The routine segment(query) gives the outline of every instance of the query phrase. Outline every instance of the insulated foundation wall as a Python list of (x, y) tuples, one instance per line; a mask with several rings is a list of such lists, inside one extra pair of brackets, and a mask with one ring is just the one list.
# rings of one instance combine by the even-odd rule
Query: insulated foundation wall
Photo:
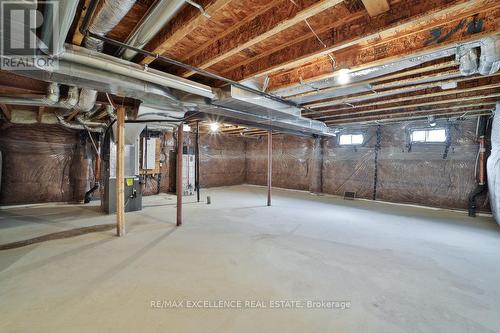
[[(345, 192), (354, 192), (357, 198), (373, 199), (446, 208), (467, 209), (468, 197), (476, 186), (474, 174), (478, 147), (475, 136), (477, 118), (468, 120), (451, 123), (445, 122), (437, 124), (437, 128), (445, 128), (449, 134), (449, 142), (430, 144), (410, 144), (410, 129), (428, 127), (427, 122), (409, 122), (387, 125), (380, 125), (380, 145), (377, 146), (377, 126), (344, 129), (344, 133), (358, 133), (364, 135), (365, 140), (362, 146), (340, 146), (337, 137), (324, 140), (285, 135), (273, 135), (273, 186), (344, 196)], [(259, 139), (247, 139), (247, 173), (246, 182), (251, 184), (266, 185), (267, 175), (267, 137), (263, 136)], [(485, 196), (478, 198), (478, 206), (480, 210), (489, 210)], [(375, 162), (377, 147), (379, 156)]]
[[(246, 141), (242, 138), (236, 136), (232, 136), (219, 134), (200, 134), (200, 187), (210, 187), (236, 185), (245, 183), (246, 179)], [(191, 144), (194, 148), (194, 136), (191, 136)]]
[(0, 191), (0, 205), (48, 202), (64, 202), (81, 201), (86, 191), (93, 185), (92, 158), (94, 157), (87, 144), (83, 143), (77, 131), (69, 131), (54, 125), (20, 125), (10, 126), (5, 124), (0, 127), (0, 149), (2, 153), (2, 179)]
[[(272, 185), (276, 187), (303, 190), (309, 190), (311, 179), (310, 179), (313, 166), (312, 160), (314, 157), (313, 151), (314, 147), (314, 139), (310, 138), (291, 136), (279, 134), (280, 135), (273, 135), (273, 154), (272, 177)], [(267, 136), (262, 136), (258, 138), (251, 138), (247, 139), (246, 164), (246, 182), (250, 184), (267, 185), (267, 167), (268, 163), (267, 150)]]
[[(448, 144), (414, 144), (410, 146), (409, 135), (411, 128), (425, 126), (425, 123), (406, 123), (391, 125), (387, 125), (382, 128), (381, 146), (378, 163), (377, 199), (388, 201), (419, 204), (438, 207), (467, 209), (468, 197), (476, 186), (474, 173), (478, 149), (478, 145), (475, 138), (476, 120), (470, 120), (451, 124), (436, 125), (447, 129), (450, 140)], [(485, 209), (485, 197), (478, 199), (479, 209)]]

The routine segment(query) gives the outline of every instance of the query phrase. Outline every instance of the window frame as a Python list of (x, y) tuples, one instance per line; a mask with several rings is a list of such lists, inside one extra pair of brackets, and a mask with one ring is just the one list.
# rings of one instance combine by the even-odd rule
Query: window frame
[[(409, 131), (408, 139), (410, 144), (413, 145), (417, 144), (418, 146), (419, 144), (426, 145), (439, 145), (446, 144), (449, 135), (448, 130), (446, 127), (432, 127), (428, 126), (426, 127), (422, 127), (410, 128)], [(444, 141), (427, 141), (428, 136), (428, 132), (432, 131), (436, 131), (434, 130), (444, 130), (445, 136)], [(425, 131), (425, 141), (413, 141), (413, 133), (417, 131)]]
[[(339, 147), (354, 147), (361, 146), (365, 144), (366, 133), (362, 132), (344, 132), (346, 133), (341, 133), (337, 134), (338, 140), (337, 138), (337, 143)], [(351, 143), (352, 141), (352, 136), (361, 135), (362, 137), (362, 141), (360, 144), (354, 143), (344, 144), (340, 143), (341, 139), (341, 137), (347, 135), (351, 136)]]

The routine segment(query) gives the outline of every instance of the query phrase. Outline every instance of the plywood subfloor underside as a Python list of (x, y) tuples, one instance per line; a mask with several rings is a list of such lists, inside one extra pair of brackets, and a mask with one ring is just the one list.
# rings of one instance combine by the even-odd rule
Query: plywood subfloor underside
[[(40, 332), (77, 331), (248, 332), (327, 332), (495, 332), (500, 326), (500, 228), (488, 218), (468, 219), (465, 214), (358, 201), (354, 202), (284, 190), (275, 190), (273, 207), (265, 207), (265, 189), (253, 185), (209, 189), (202, 194), (211, 196), (212, 205), (193, 203), (185, 205), (185, 224), (180, 228), (174, 228), (175, 207), (173, 197), (164, 196), (147, 198), (145, 204), (150, 206), (139, 213), (126, 213), (128, 236), (117, 239), (112, 231), (53, 241), (17, 249), (0, 252), (0, 331), (36, 331)], [(104, 216), (90, 208), (52, 206), (25, 208), (28, 221), (22, 222), (23, 210), (0, 210), (0, 230), (2, 234), (33, 237), (34, 233), (59, 231), (68, 226), (93, 223), (109, 223), (114, 216)], [(220, 309), (152, 309), (151, 300), (181, 300), (350, 300), (350, 310)], [(33, 221), (37, 209), (42, 209), (45, 214)], [(9, 222), (15, 213), (17, 224)]]

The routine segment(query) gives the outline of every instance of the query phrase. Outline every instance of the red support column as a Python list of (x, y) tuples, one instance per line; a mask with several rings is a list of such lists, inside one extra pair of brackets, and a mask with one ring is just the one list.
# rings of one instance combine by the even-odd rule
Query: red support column
[(183, 142), (184, 140), (183, 123), (181, 122), (178, 127), (177, 140), (177, 165), (176, 184), (177, 206), (177, 220), (176, 225), (181, 227), (182, 223), (182, 206), (183, 184), (182, 180), (183, 176)]
[(272, 130), (269, 130), (268, 133), (268, 174), (267, 181), (268, 191), (267, 206), (271, 206), (271, 196), (272, 176)]

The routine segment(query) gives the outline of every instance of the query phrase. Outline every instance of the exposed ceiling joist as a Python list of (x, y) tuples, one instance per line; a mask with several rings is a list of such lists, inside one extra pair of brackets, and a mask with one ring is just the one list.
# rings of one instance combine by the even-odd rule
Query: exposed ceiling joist
[[(470, 38), (475, 35), (495, 32), (498, 15), (493, 15), (492, 9), (500, 6), (495, 0), (484, 0), (454, 1), (450, 7), (448, 0), (425, 1), (413, 1), (414, 5), (409, 5), (407, 1), (398, 2), (386, 14), (373, 18), (362, 17), (341, 27), (336, 27), (318, 35), (327, 47), (322, 46), (315, 37), (299, 42), (263, 57), (257, 56), (247, 63), (238, 65), (236, 69), (229, 69), (222, 75), (238, 81), (295, 68), (309, 62), (315, 62), (310, 67), (310, 73), (305, 72), (303, 67), (271, 77), (269, 90), (275, 90), (282, 86), (300, 83), (299, 77), (306, 79), (332, 72), (332, 61), (327, 55), (332, 53), (338, 68), (351, 67), (386, 58), (397, 57), (424, 49), (430, 49)], [(436, 30), (431, 30), (444, 24), (450, 25), (450, 21), (455, 25), (440, 29), (440, 36), (435, 38)], [(316, 71), (311, 70), (318, 66), (318, 56), (321, 60), (320, 68)], [(457, 25), (459, 25), (458, 31), (449, 34)], [(482, 12), (484, 16), (476, 17), (477, 12)], [(358, 60), (354, 59), (360, 52), (362, 56)], [(342, 61), (345, 55), (349, 57), (348, 61)], [(349, 47), (348, 53), (340, 52)], [(461, 23), (465, 16), (469, 21)], [(478, 25), (478, 19), (482, 24)]]
[[(353, 112), (344, 112), (333, 115), (319, 117), (315, 119), (321, 119), (328, 123), (332, 120), (338, 119), (355, 118), (372, 114), (377, 114), (384, 113), (383, 116), (392, 113), (388, 111), (400, 111), (404, 109), (411, 110), (409, 109), (416, 108), (423, 112), (432, 108), (438, 105), (449, 105), (448, 108), (459, 107), (463, 107), (461, 103), (470, 101), (481, 100), (477, 105), (490, 104), (495, 104), (500, 94), (500, 92), (496, 94), (492, 94), (468, 97), (449, 99), (429, 102), (410, 104), (390, 107), (374, 108), (366, 110), (357, 110)], [(484, 101), (486, 99), (489, 101)]]
[(377, 117), (370, 117), (363, 119), (346, 120), (335, 122), (328, 124), (332, 127), (338, 127), (355, 125), (356, 126), (368, 125), (395, 122), (424, 119), (428, 118), (429, 116), (433, 116), (437, 118), (455, 118), (476, 117), (482, 115), (490, 115), (492, 112), (492, 106), (488, 107), (484, 107), (480, 108), (474, 107), (459, 109), (446, 109), (434, 110), (422, 115), (422, 112), (414, 112), (394, 114), (389, 115), (383, 118)]
[[(196, 8), (192, 6), (189, 6), (182, 11), (166, 26), (160, 32), (145, 48), (156, 54), (163, 54), (193, 31), (204, 22), (209, 19), (205, 15)], [(231, 2), (231, 0), (201, 0), (197, 3), (202, 6), (207, 14), (211, 16), (218, 11)], [(149, 64), (155, 60), (156, 58), (148, 57), (141, 60), (140, 64)]]
[[(500, 83), (499, 83), (471, 88), (447, 90), (435, 93), (426, 94), (404, 97), (397, 98), (374, 102), (361, 104), (357, 104), (352, 107), (348, 108), (340, 108), (332, 110), (324, 110), (308, 113), (305, 115), (310, 116), (322, 115), (326, 113), (330, 113), (333, 111), (352, 110), (356, 108), (375, 106), (386, 104), (399, 103), (417, 100), (431, 98), (440, 97), (465, 93), (469, 93), (474, 92), (491, 89), (498, 88), (500, 87)], [(319, 117), (315, 119), (319, 119)]]
[[(219, 39), (187, 60), (189, 64), (202, 68), (207, 68), (221, 61), (247, 49), (258, 43), (275, 35), (317, 14), (342, 2), (342, 0), (298, 0), (292, 1), (287, 0), (282, 2), (277, 6), (269, 9), (251, 21), (235, 30), (231, 33)], [(180, 71), (178, 74), (184, 77), (188, 77), (196, 73), (192, 72)]]
[(3, 114), (7, 120), (11, 120), (12, 112), (12, 110), (9, 105), (1, 104), (0, 103), (0, 108)]

